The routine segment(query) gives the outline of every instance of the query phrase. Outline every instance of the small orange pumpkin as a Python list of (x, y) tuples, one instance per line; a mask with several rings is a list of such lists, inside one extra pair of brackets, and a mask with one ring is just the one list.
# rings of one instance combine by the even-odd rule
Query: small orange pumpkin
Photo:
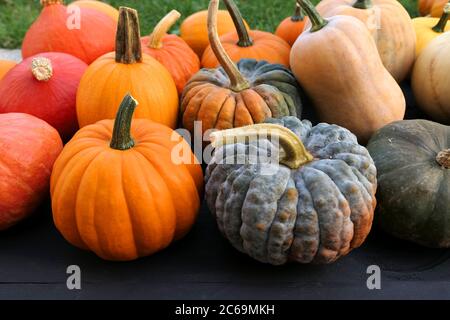
[[(244, 21), (240, 12), (233, 0), (224, 0), (228, 10), (235, 24), (236, 31), (221, 36), (220, 40), (227, 53), (235, 63), (244, 58), (247, 58), (266, 61), (273, 64), (280, 64), (289, 67), (290, 47), (286, 41), (279, 37), (268, 32), (254, 30), (248, 31), (245, 25)], [(202, 66), (206, 68), (215, 68), (220, 65), (210, 45), (203, 54), (202, 59)]]
[(431, 7), (430, 14), (433, 17), (440, 17), (443, 13), (445, 5), (449, 3), (449, 1), (447, 0), (435, 0), (432, 5)]
[[(172, 150), (181, 144), (185, 144), (183, 150), (191, 150), (183, 138), (166, 126), (144, 119), (136, 119), (132, 122), (133, 113), (137, 103), (131, 96), (127, 95), (121, 104), (115, 120), (104, 120), (81, 129), (65, 147), (55, 164), (51, 179), (51, 189), (53, 216), (55, 224), (66, 240), (77, 247), (94, 252), (103, 259), (125, 261), (147, 256), (165, 248), (172, 242), (181, 238), (187, 234), (195, 221), (200, 205), (200, 194), (203, 183), (202, 170), (199, 164), (177, 164), (172, 157)], [(195, 157), (192, 153), (189, 160), (195, 161)]]
[(129, 92), (141, 102), (141, 106), (136, 113), (136, 117), (150, 119), (174, 128), (176, 127), (178, 115), (178, 94), (175, 83), (170, 74), (164, 66), (152, 57), (142, 53), (140, 37), (138, 14), (136, 10), (121, 6), (116, 42), (116, 51), (105, 55), (101, 57), (89, 66), (80, 83), (77, 94), (77, 114), (80, 127), (105, 119), (112, 119), (115, 115), (115, 106), (119, 105), (124, 95)]
[(109, 16), (115, 21), (118, 21), (119, 14), (117, 9), (106, 3), (101, 1), (93, 0), (79, 0), (71, 3), (71, 5), (76, 5), (81, 7), (94, 9), (104, 13)]
[(141, 39), (143, 52), (153, 57), (166, 67), (174, 79), (179, 94), (181, 94), (187, 81), (200, 69), (200, 60), (196, 54), (186, 43), (183, 39), (175, 35), (168, 35), (167, 32), (179, 18), (181, 16), (179, 12), (175, 10), (171, 10), (158, 24), (150, 35)]
[(0, 80), (5, 76), (7, 72), (13, 68), (16, 64), (16, 62), (15, 61), (5, 60), (0, 60)]
[(281, 38), (288, 42), (291, 47), (294, 44), (298, 37), (303, 31), (305, 26), (305, 17), (300, 6), (297, 2), (294, 14), (290, 17), (288, 17), (281, 22), (277, 28), (275, 34), (276, 35)]
[(426, 16), (430, 14), (431, 9), (433, 5), (436, 0), (419, 0), (418, 3), (418, 9), (421, 16)]

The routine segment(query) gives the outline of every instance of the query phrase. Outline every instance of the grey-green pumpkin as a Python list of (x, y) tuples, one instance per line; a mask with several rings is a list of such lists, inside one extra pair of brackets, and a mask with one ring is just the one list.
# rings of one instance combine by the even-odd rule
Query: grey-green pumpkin
[[(269, 123), (212, 133), (213, 144), (216, 148), (213, 158), (206, 170), (206, 199), (211, 212), (215, 215), (219, 229), (235, 248), (262, 262), (278, 265), (291, 261), (302, 263), (331, 263), (358, 247), (364, 242), (371, 229), (376, 202), (375, 195), (377, 186), (375, 165), (366, 148), (359, 145), (355, 136), (345, 128), (323, 123), (313, 127), (309, 121), (301, 121), (294, 117), (287, 117), (280, 119), (268, 119)], [(263, 157), (251, 158), (255, 155), (279, 156), (279, 161), (262, 161)], [(242, 137), (250, 137), (242, 142)]]
[(377, 223), (387, 232), (397, 237), (430, 247), (450, 247), (450, 127), (425, 120), (408, 120), (392, 123), (379, 130), (371, 139), (368, 148), (374, 160), (378, 170), (379, 189), (377, 195), (379, 206), (377, 212)]

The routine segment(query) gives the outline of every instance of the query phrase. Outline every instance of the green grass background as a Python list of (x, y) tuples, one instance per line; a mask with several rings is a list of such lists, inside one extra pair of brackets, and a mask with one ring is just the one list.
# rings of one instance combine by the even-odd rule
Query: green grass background
[[(23, 37), (27, 29), (38, 15), (40, 10), (39, 0), (0, 0), (0, 47), (7, 48), (16, 48), (20, 47)], [(122, 5), (134, 8), (138, 10), (140, 15), (141, 25), (143, 34), (149, 33), (158, 20), (166, 13), (172, 9), (176, 9), (181, 12), (184, 18), (194, 12), (207, 8), (209, 0), (104, 0), (117, 7)], [(294, 4), (295, 0), (236, 0), (245, 18), (250, 24), (253, 29), (259, 29), (273, 32), (280, 21), (284, 18), (292, 14)], [(406, 7), (412, 16), (417, 16), (417, 0), (401, 0), (400, 2)], [(317, 0), (313, 2), (320, 2)]]

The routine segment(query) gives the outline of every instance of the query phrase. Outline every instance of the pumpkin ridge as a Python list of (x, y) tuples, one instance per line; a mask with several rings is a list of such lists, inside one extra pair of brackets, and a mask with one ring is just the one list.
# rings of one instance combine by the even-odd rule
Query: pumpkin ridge
[[(217, 123), (219, 114), (226, 101), (229, 94), (225, 92), (220, 88), (215, 88), (206, 95), (201, 103), (197, 113), (195, 116), (195, 119), (199, 119), (202, 121), (202, 125), (208, 127), (213, 127), (214, 129), (214, 124)], [(218, 103), (214, 103), (219, 97), (222, 102)], [(211, 108), (216, 108), (212, 113)]]
[(219, 123), (221, 114), (224, 107), (226, 103), (229, 99), (233, 99), (232, 94), (233, 93), (229, 93), (226, 97), (218, 110), (217, 114), (216, 112), (216, 117), (214, 123), (213, 128), (216, 128), (218, 123)]

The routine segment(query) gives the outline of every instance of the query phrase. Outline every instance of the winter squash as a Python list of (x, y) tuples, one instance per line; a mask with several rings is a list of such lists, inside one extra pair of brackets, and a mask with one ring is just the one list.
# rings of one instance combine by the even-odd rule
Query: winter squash
[(0, 231), (9, 228), (30, 215), (47, 196), (48, 192), (51, 171), (55, 161), (62, 149), (62, 142), (57, 131), (46, 122), (28, 114), (20, 113), (0, 114), (0, 144), (2, 151), (0, 158), (1, 163), (0, 170), (1, 181), (0, 186)]
[(366, 25), (376, 42), (381, 59), (385, 67), (398, 82), (402, 81), (409, 75), (415, 59), (414, 53), (416, 42), (416, 38), (410, 16), (403, 6), (396, 0), (323, 0), (317, 6), (317, 10), (322, 16), (326, 18), (338, 15), (349, 15), (357, 18)]
[(432, 6), (436, 0), (419, 0), (418, 3), (418, 9), (421, 16), (426, 16), (430, 14)]
[(283, 39), (291, 46), (292, 46), (300, 34), (303, 32), (305, 24), (305, 18), (303, 14), (300, 6), (296, 2), (296, 8), (294, 13), (292, 16), (285, 19), (280, 23), (276, 30), (275, 35)]
[(186, 86), (181, 101), (182, 125), (193, 134), (195, 121), (201, 121), (203, 134), (210, 129), (225, 129), (263, 122), (267, 117), (280, 117), (289, 115), (300, 116), (302, 109), (302, 100), (299, 87), (292, 73), (284, 66), (251, 59), (241, 59), (237, 65), (233, 63), (221, 45), (217, 31), (216, 25), (219, 0), (212, 0), (210, 4), (208, 26), (210, 30), (211, 46), (222, 66), (217, 69), (203, 69), (193, 76)]
[(22, 46), (22, 56), (25, 58), (44, 52), (61, 52), (70, 54), (80, 59), (89, 64), (102, 55), (113, 50), (114, 50), (114, 36), (117, 25), (115, 21), (105, 14), (93, 9), (80, 7), (79, 10), (70, 9), (63, 4), (63, 0), (40, 0), (43, 7), (41, 14), (26, 33)]
[[(208, 47), (209, 43), (207, 23), (208, 10), (200, 11), (193, 14), (184, 20), (180, 27), (180, 36), (196, 53), (200, 59), (201, 58), (205, 49)], [(219, 35), (223, 35), (235, 30), (234, 24), (232, 18), (227, 10), (219, 10), (218, 15), (218, 31)], [(247, 23), (245, 22), (246, 26), (248, 27)]]
[(433, 40), (424, 50), (418, 58), (415, 64), (412, 77), (412, 89), (418, 106), (436, 121), (441, 123), (450, 124), (450, 102), (447, 95), (450, 91), (450, 79), (449, 75), (450, 65), (450, 60), (448, 59), (450, 52), (450, 32), (446, 32)]
[(445, 5), (450, 2), (447, 0), (435, 0), (431, 8), (430, 15), (433, 17), (441, 17), (442, 14), (445, 6)]
[[(314, 127), (307, 120), (301, 121), (294, 117), (287, 117), (268, 123), (212, 133), (212, 143), (216, 148), (213, 158), (206, 170), (206, 200), (209, 208), (215, 217), (220, 230), (236, 249), (261, 262), (280, 265), (290, 261), (301, 263), (332, 263), (363, 243), (371, 229), (376, 202), (376, 168), (367, 150), (358, 144), (355, 135), (342, 127), (322, 123)], [(264, 158), (269, 154), (273, 161), (267, 162)], [(251, 154), (263, 155), (252, 160)]]
[(118, 10), (110, 5), (104, 2), (95, 0), (79, 0), (71, 3), (71, 5), (76, 5), (81, 7), (94, 9), (99, 11), (102, 12), (110, 17), (115, 21), (118, 21)]
[(76, 114), (76, 96), (78, 86), (83, 75), (87, 68), (87, 64), (75, 57), (67, 54), (55, 52), (43, 53), (27, 58), (11, 70), (0, 83), (0, 113), (19, 112), (28, 113), (46, 121), (58, 131), (64, 141), (68, 141), (78, 129), (78, 124)]
[(140, 101), (141, 105), (136, 113), (136, 117), (150, 119), (168, 126), (172, 128), (176, 127), (178, 115), (178, 95), (174, 80), (164, 66), (155, 59), (145, 54), (142, 54), (138, 16), (137, 11), (126, 7), (120, 7), (119, 25), (117, 32), (116, 51), (106, 54), (89, 66), (81, 81), (77, 94), (77, 114), (80, 127), (88, 125), (104, 119), (113, 119), (116, 111), (115, 106), (119, 105), (125, 94), (130, 93)]
[[(289, 68), (289, 61), (290, 47), (288, 43), (281, 38), (268, 32), (253, 30), (248, 31), (240, 12), (233, 0), (224, 0), (229, 12), (232, 17), (235, 24), (236, 31), (221, 36), (220, 39), (225, 50), (230, 57), (232, 61), (237, 62), (243, 58), (247, 58), (266, 61), (270, 63), (283, 65)], [(220, 64), (213, 51), (209, 45), (203, 54), (201, 62), (204, 68), (216, 68)]]
[(450, 30), (450, 24), (447, 23), (450, 16), (450, 4), (447, 4), (444, 10), (444, 12), (440, 18), (426, 17), (419, 17), (412, 20), (416, 33), (417, 38), (416, 53), (416, 59), (420, 54), (434, 38), (438, 37), (441, 34)]
[(338, 124), (355, 133), (361, 143), (366, 143), (374, 132), (388, 123), (403, 119), (405, 112), (405, 98), (399, 86), (383, 65), (372, 37), (368, 30), (360, 20), (351, 16), (341, 15), (324, 19), (315, 9), (309, 0), (299, 1), (305, 13), (309, 16), (313, 27), (304, 31), (293, 46), (291, 54), (291, 67), (297, 79), (315, 106), (321, 121)]
[(167, 33), (171, 26), (180, 18), (180, 12), (173, 10), (163, 18), (154, 29), (151, 35), (142, 38), (142, 44), (143, 52), (153, 57), (166, 67), (174, 79), (179, 94), (181, 94), (187, 82), (193, 75), (199, 71), (200, 67), (200, 61), (197, 55), (186, 43), (183, 39), (175, 35), (168, 35)]
[(0, 81), (6, 74), (6, 73), (16, 65), (16, 63), (15, 61), (5, 60), (0, 60)]
[[(172, 158), (172, 150), (179, 144), (187, 144), (177, 133), (165, 126), (146, 119), (136, 119), (132, 121), (133, 113), (138, 102), (128, 94), (121, 104), (115, 120), (104, 120), (81, 129), (66, 146), (55, 164), (51, 179), (51, 189), (53, 216), (55, 225), (69, 243), (77, 247), (92, 251), (102, 258), (109, 260), (130, 260), (149, 255), (165, 248), (173, 241), (181, 238), (188, 233), (195, 220), (200, 204), (200, 196), (202, 181), (202, 171), (199, 164), (175, 164)], [(190, 159), (194, 160), (192, 153)]]
[(424, 120), (398, 121), (379, 130), (371, 140), (368, 147), (378, 170), (378, 180), (379, 186), (377, 197), (379, 203), (377, 215), (377, 221), (383, 230), (397, 237), (430, 247), (450, 248), (449, 212), (450, 208), (449, 188), (450, 184), (450, 127)]

